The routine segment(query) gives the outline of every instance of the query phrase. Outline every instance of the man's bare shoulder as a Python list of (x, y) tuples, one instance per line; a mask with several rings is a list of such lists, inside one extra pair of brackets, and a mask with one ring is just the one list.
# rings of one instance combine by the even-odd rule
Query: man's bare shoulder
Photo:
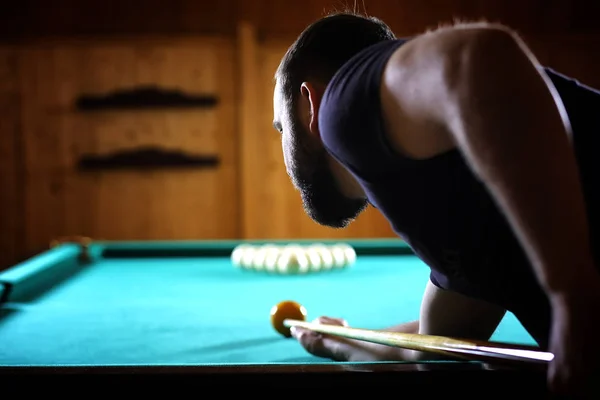
[(479, 50), (468, 50), (472, 48), (487, 49), (491, 54), (499, 49), (514, 49), (519, 37), (506, 26), (486, 23), (463, 23), (431, 30), (415, 37), (399, 48), (392, 54), (383, 72), (380, 91), (384, 122), (389, 140), (399, 153), (417, 159), (425, 159), (433, 157), (456, 147), (447, 125), (453, 102), (452, 96), (456, 93), (456, 87), (463, 84), (456, 78), (459, 74), (454, 72), (469, 54)]
[(525, 48), (523, 42), (517, 33), (508, 26), (483, 22), (464, 23), (442, 26), (416, 36), (400, 47), (392, 54), (384, 71), (384, 82), (392, 82), (396, 79), (401, 79), (408, 74), (430, 70), (439, 69), (441, 63), (455, 62), (458, 55), (464, 54), (466, 50), (478, 47), (489, 48), (488, 54), (507, 48), (513, 49), (516, 47)]

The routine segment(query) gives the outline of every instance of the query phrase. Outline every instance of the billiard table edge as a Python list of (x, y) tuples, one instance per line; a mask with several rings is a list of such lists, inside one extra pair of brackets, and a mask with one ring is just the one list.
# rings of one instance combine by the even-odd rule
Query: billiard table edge
[(7, 302), (19, 302), (32, 300), (33, 298), (51, 288), (58, 283), (85, 267), (84, 263), (80, 262), (77, 258), (79, 251), (76, 245), (65, 245), (54, 248), (20, 263), (9, 269), (0, 272), (0, 305)]
[(186, 386), (202, 388), (213, 387), (228, 390), (253, 387), (328, 388), (367, 388), (396, 387), (403, 390), (423, 390), (429, 395), (459, 395), (463, 398), (470, 393), (481, 394), (481, 390), (493, 390), (493, 395), (534, 395), (538, 398), (543, 398), (547, 395), (544, 371), (538, 370), (486, 366), (480, 363), (339, 363), (278, 365), (266, 364), (262, 365), (174, 366), (170, 365), (122, 366), (0, 366), (0, 380), (4, 380), (3, 388), (7, 390), (7, 385), (44, 385), (45, 390), (64, 388), (70, 382), (85, 382), (106, 388), (116, 384), (120, 389), (129, 386), (150, 391), (174, 386), (181, 388)]

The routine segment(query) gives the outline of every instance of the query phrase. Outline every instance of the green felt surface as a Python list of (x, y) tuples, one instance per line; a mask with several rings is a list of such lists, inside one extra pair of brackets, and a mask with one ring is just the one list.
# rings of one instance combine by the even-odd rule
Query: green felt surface
[[(46, 365), (50, 364), (87, 365), (159, 364), (164, 365), (209, 364), (320, 363), (326, 360), (310, 356), (294, 340), (281, 338), (270, 326), (269, 309), (281, 300), (292, 299), (305, 305), (311, 319), (323, 314), (346, 318), (353, 326), (376, 329), (417, 318), (421, 296), (428, 277), (428, 270), (417, 258), (410, 256), (378, 256), (362, 255), (354, 266), (347, 270), (306, 276), (274, 276), (235, 269), (227, 257), (129, 258), (102, 258), (82, 268), (70, 268), (71, 276), (39, 297), (7, 302), (0, 309), (0, 365)], [(494, 336), (494, 340), (519, 343), (534, 343), (512, 315), (507, 315)]]

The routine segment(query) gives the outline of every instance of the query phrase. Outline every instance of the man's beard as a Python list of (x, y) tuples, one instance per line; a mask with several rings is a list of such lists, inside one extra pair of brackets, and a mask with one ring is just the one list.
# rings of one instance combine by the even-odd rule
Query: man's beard
[(291, 178), (294, 185), (300, 193), (305, 211), (309, 217), (319, 224), (334, 228), (343, 228), (347, 226), (365, 209), (368, 204), (366, 200), (348, 198), (342, 193), (327, 161), (328, 156), (325, 149), (316, 146), (308, 142), (308, 135), (303, 135), (303, 139), (299, 139), (302, 133), (301, 126), (296, 125), (293, 130), (293, 165), (290, 172)]

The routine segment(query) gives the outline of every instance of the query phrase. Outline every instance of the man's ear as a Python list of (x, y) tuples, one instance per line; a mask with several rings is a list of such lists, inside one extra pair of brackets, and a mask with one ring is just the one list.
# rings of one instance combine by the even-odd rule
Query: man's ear
[(322, 93), (319, 87), (309, 82), (304, 82), (301, 86), (301, 95), (308, 100), (308, 102), (310, 109), (310, 118), (308, 126), (311, 133), (316, 136), (320, 136), (318, 123), (319, 113), (319, 109), (322, 97)]

